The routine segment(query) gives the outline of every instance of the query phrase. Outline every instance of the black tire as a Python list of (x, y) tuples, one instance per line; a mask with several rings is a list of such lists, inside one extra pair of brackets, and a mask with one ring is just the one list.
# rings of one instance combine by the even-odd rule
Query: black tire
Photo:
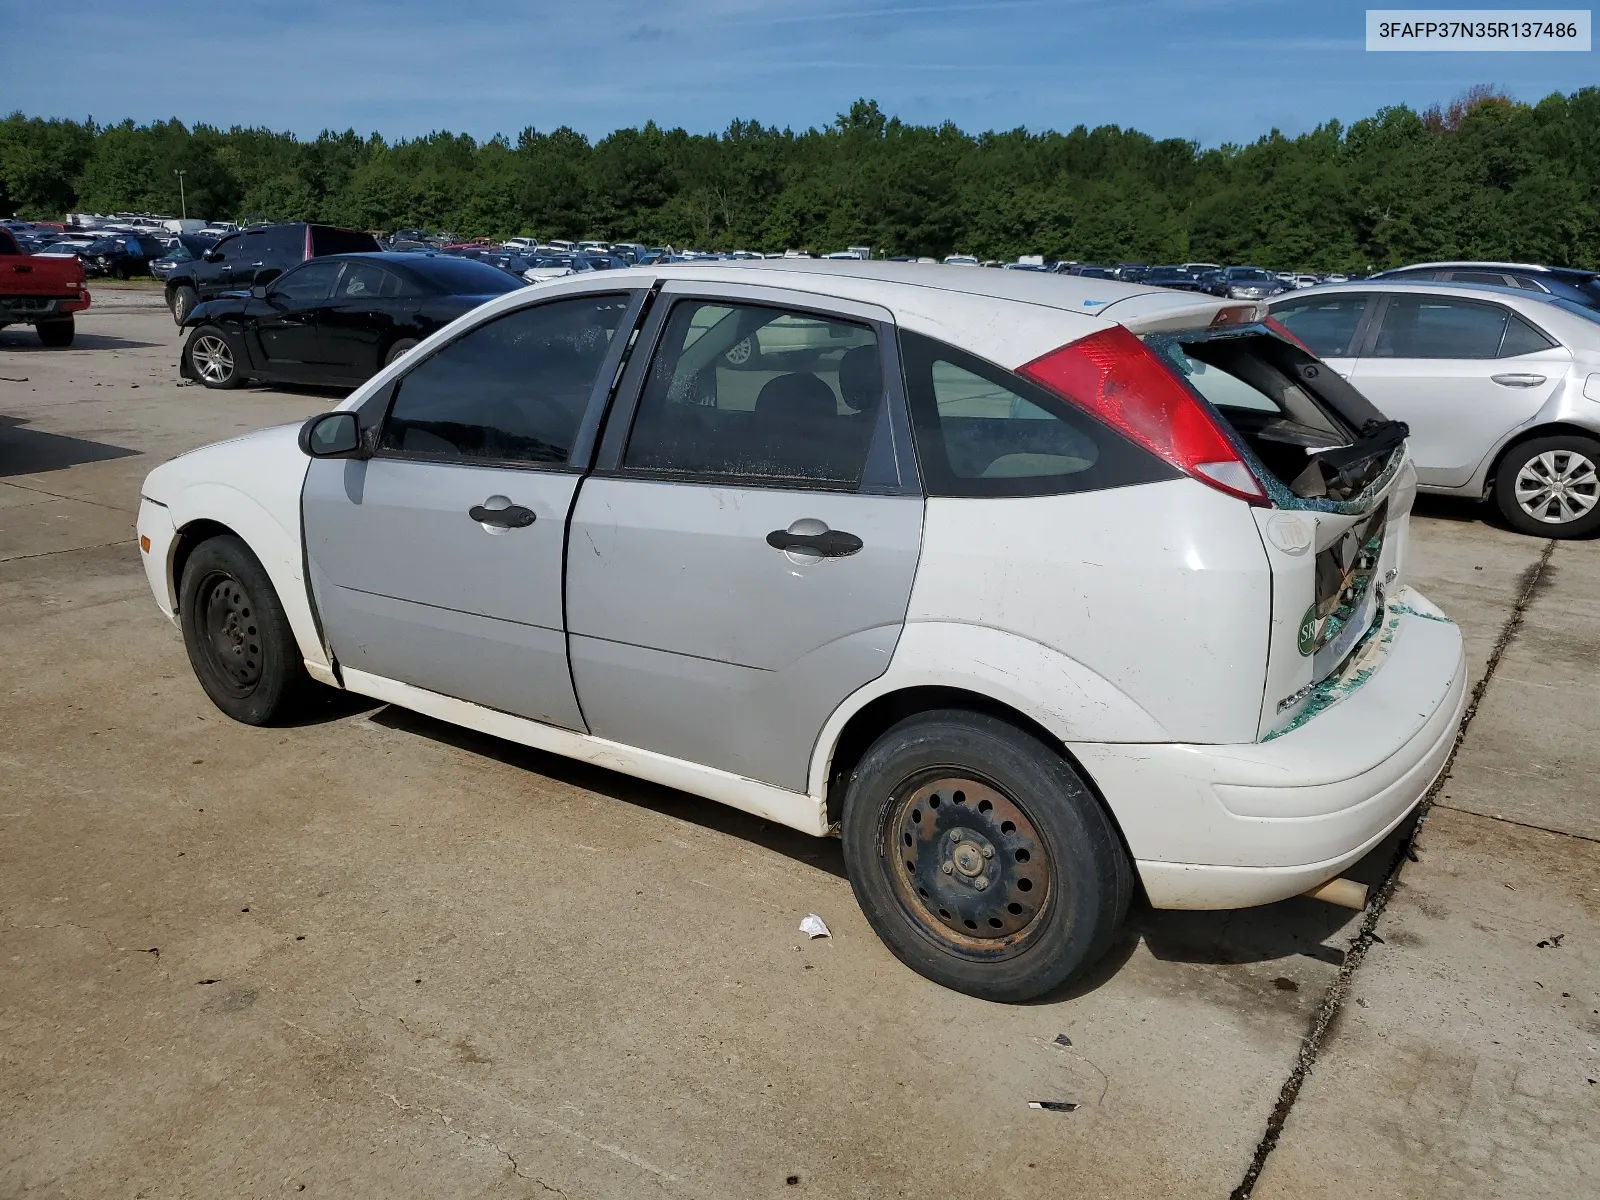
[(129, 278), (129, 270), (124, 264), (118, 263), (113, 266), (110, 272), (113, 278), (124, 281)]
[(201, 325), (193, 331), (185, 344), (183, 353), (190, 376), (209, 389), (228, 390), (238, 387), (243, 381), (234, 347), (221, 329), (213, 325)]
[(65, 348), (71, 345), (75, 336), (75, 321), (71, 314), (66, 316), (39, 322), (35, 327), (42, 345), (51, 348)]
[(384, 359), (384, 367), (390, 365), (413, 349), (418, 343), (418, 339), (405, 338), (395, 342), (390, 348)]
[(171, 309), (175, 323), (181, 327), (198, 302), (198, 296), (196, 290), (188, 285), (180, 285), (172, 291)]
[(1550, 538), (1575, 538), (1587, 536), (1600, 529), (1600, 441), (1582, 436), (1565, 434), (1533, 438), (1510, 448), (1496, 470), (1493, 490), (1495, 503), (1509, 525), (1521, 533)]
[(312, 686), (289, 623), (265, 569), (241, 539), (232, 534), (215, 536), (199, 544), (186, 559), (179, 590), (180, 622), (189, 659), (202, 688), (217, 707), (233, 719), (251, 725), (269, 725), (289, 717), (298, 709)]
[(878, 738), (851, 774), (844, 801), (842, 833), (845, 862), (856, 898), (872, 927), (901, 962), (940, 985), (986, 999), (1015, 1003), (1046, 994), (1094, 963), (1110, 946), (1133, 894), (1134, 874), (1112, 823), (1084, 782), (1060, 753), (1015, 726), (988, 715), (949, 709), (909, 717)]

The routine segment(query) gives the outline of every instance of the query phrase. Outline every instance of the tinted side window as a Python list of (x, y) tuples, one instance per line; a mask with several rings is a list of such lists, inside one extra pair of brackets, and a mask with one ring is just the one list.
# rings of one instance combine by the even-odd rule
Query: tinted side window
[(336, 294), (338, 299), (365, 300), (376, 298), (394, 298), (403, 294), (399, 277), (370, 262), (351, 261), (347, 263), (343, 277), (339, 281)]
[(218, 243), (216, 249), (224, 261), (232, 263), (245, 261), (259, 242), (259, 240), (249, 245), (250, 235), (240, 234), (224, 239)]
[(384, 450), (433, 459), (556, 464), (567, 463), (575, 436), (611, 342), (628, 308), (627, 296), (607, 295), (575, 298), (518, 310), (479, 326), (423, 360), (402, 377), (379, 443)]
[(304, 260), (305, 256), (305, 238), (304, 227), (299, 225), (283, 225), (266, 228), (260, 235), (246, 234), (247, 238), (259, 236), (262, 241), (258, 258), (265, 256), (265, 262), (285, 267), (288, 263)]
[(1174, 470), (1072, 405), (1006, 370), (933, 339), (907, 333), (900, 338), (914, 433), (926, 488), (930, 495), (971, 496), (1043, 495), (1092, 490), (1171, 478)]
[(328, 298), (332, 292), (342, 263), (314, 261), (284, 273), (273, 285), (271, 294), (291, 303), (305, 304)]
[(1385, 311), (1373, 355), (1380, 357), (1452, 359), (1485, 359), (1497, 357), (1507, 322), (1508, 311), (1492, 304), (1435, 296), (1393, 295)]
[(1368, 295), (1352, 294), (1300, 300), (1272, 307), (1272, 316), (1287, 328), (1316, 354), (1322, 358), (1347, 356), (1354, 352), (1353, 340), (1368, 302)]
[(1511, 357), (1553, 348), (1556, 343), (1535, 327), (1515, 314), (1511, 314), (1500, 348), (1499, 357)]
[[(375, 252), (380, 248), (374, 236), (369, 233), (312, 225), (310, 231), (314, 254), (318, 256), (342, 253)], [(305, 227), (296, 227), (297, 243), (303, 250)]]
[(1482, 271), (1455, 271), (1449, 275), (1451, 281), (1492, 286), (1513, 286), (1513, 281), (1501, 274)]
[(859, 485), (884, 395), (876, 334), (870, 326), (850, 320), (763, 306), (704, 301), (680, 301), (672, 309), (645, 383), (624, 459), (625, 467), (637, 470), (852, 488)]

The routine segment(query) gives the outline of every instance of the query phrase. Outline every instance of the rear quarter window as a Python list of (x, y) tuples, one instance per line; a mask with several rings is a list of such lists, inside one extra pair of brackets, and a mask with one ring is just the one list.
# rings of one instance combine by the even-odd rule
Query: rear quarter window
[(904, 332), (901, 343), (908, 397), (924, 487), (929, 495), (980, 497), (1044, 495), (1089, 491), (1177, 478), (1176, 470), (1079, 409), (1005, 369), (935, 339)]

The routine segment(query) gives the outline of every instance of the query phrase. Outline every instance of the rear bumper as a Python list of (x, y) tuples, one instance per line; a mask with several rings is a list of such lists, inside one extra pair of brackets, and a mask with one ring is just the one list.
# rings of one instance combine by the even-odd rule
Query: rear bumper
[(1297, 895), (1335, 876), (1371, 850), (1413, 810), (1437, 778), (1449, 756), (1467, 698), (1467, 671), (1459, 629), (1423, 598), (1408, 588), (1390, 602), (1383, 656), (1365, 682), (1305, 724), (1270, 741), (1243, 745), (1138, 745), (1078, 744), (1071, 747), (1119, 820), (1151, 902), (1157, 908), (1222, 909), (1267, 903)]
[(17, 324), (46, 320), (86, 309), (91, 305), (87, 289), (69, 294), (44, 296), (0, 296), (0, 322)]

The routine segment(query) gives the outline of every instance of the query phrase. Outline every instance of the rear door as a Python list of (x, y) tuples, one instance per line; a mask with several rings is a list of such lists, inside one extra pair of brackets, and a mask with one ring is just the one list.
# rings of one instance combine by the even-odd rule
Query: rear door
[(262, 310), (253, 323), (261, 363), (276, 376), (292, 380), (324, 379), (326, 372), (322, 366), (324, 358), (317, 334), (315, 316), (317, 310), (333, 293), (343, 262), (336, 260), (314, 260), (286, 273), (268, 286), (265, 301), (252, 307)]
[(1387, 416), (1408, 423), (1419, 484), (1455, 488), (1470, 481), (1480, 463), (1504, 437), (1537, 414), (1557, 387), (1571, 360), (1570, 353), (1506, 305), (1458, 296), (1408, 292), (1385, 295), (1351, 380)]
[(584, 729), (568, 670), (563, 623), (562, 573), (567, 519), (603, 404), (641, 300), (639, 292), (559, 297), (490, 318), (418, 361), (360, 417), (365, 428), (377, 430), (379, 449), (369, 460), (312, 460), (303, 494), (305, 536), (312, 588), (329, 645), (340, 665), (554, 725)]
[(582, 709), (595, 735), (803, 792), (812, 748), (826, 718), (844, 698), (885, 671), (904, 621), (920, 544), (923, 504), (915, 488), (891, 316), (879, 308), (768, 289), (669, 284), (656, 302), (651, 321), (630, 364), (594, 476), (585, 482), (574, 511), (567, 582), (571, 665)]

